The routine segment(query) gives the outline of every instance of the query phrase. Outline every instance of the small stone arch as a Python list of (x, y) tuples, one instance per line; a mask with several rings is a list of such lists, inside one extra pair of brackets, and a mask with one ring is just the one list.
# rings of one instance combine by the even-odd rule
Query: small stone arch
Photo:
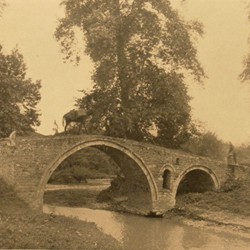
[(140, 169), (143, 173), (147, 180), (150, 191), (151, 199), (151, 204), (154, 204), (158, 197), (158, 192), (156, 184), (150, 171), (144, 162), (140, 157), (127, 147), (117, 142), (111, 140), (105, 139), (89, 139), (91, 140), (81, 142), (74, 145), (56, 157), (56, 158), (46, 169), (43, 174), (38, 187), (37, 198), (42, 207), (43, 202), (43, 198), (45, 187), (50, 177), (57, 167), (67, 158), (71, 155), (80, 150), (89, 147), (105, 147), (116, 150), (130, 158)]
[(163, 190), (170, 190), (172, 186), (173, 172), (174, 174), (175, 170), (174, 167), (170, 164), (166, 163), (168, 164), (164, 164), (160, 171), (160, 178), (162, 181), (162, 186)]
[(177, 178), (174, 184), (174, 188), (173, 193), (174, 191), (174, 196), (178, 195), (177, 194), (178, 189), (181, 182), (186, 175), (187, 177), (187, 174), (192, 173), (194, 171), (198, 171), (202, 172), (206, 174), (210, 177), (213, 184), (213, 188), (214, 190), (218, 190), (220, 188), (220, 184), (216, 175), (213, 170), (205, 166), (201, 166), (200, 165), (196, 166), (193, 166), (183, 171)]

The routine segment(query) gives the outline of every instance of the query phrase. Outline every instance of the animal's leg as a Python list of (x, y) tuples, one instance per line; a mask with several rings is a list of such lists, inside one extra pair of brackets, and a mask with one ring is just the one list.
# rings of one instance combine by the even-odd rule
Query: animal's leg
[(64, 128), (64, 133), (67, 134), (67, 128), (69, 124), (67, 121)]
[(88, 133), (88, 131), (85, 123), (84, 122), (84, 128), (87, 135)]
[(82, 125), (84, 124), (80, 123), (79, 128), (78, 134), (80, 134), (80, 133), (82, 129)]

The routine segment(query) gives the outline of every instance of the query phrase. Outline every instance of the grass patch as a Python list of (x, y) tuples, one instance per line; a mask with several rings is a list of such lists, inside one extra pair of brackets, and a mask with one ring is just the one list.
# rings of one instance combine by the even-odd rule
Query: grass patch
[(28, 208), (27, 205), (18, 198), (10, 187), (4, 183), (3, 179), (0, 179), (0, 232), (1, 238), (0, 245), (0, 249), (89, 249), (105, 249), (109, 250), (114, 249), (120, 249), (121, 247), (115, 240), (99, 231), (93, 223), (84, 222), (76, 219), (67, 218), (63, 216), (59, 216), (49, 215), (34, 211)]
[(239, 182), (235, 183), (238, 185), (233, 185), (233, 188), (224, 190), (225, 191), (217, 192), (195, 193), (190, 193), (178, 196), (177, 199), (177, 207), (181, 207), (186, 208), (193, 206), (204, 209), (209, 210), (221, 211), (222, 210), (247, 216), (250, 216), (250, 191), (249, 193), (250, 187), (250, 178), (248, 177), (247, 179), (239, 183)]
[(44, 195), (44, 203), (52, 205), (64, 206), (79, 207), (84, 207), (84, 206), (96, 203), (96, 197), (101, 192), (97, 190), (93, 190), (69, 189), (66, 189), (62, 190), (56, 190), (46, 191)]

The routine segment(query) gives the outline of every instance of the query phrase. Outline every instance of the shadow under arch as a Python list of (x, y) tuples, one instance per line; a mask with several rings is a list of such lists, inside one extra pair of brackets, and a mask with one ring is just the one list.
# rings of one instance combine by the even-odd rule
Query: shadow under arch
[(199, 165), (195, 165), (185, 170), (179, 175), (174, 184), (174, 188), (173, 193), (174, 193), (174, 197), (176, 197), (178, 190), (179, 187), (184, 178), (188, 176), (188, 174), (195, 173), (205, 174), (203, 175), (210, 180), (212, 184), (212, 188), (213, 190), (217, 190), (220, 188), (220, 184), (216, 175), (213, 170), (205, 166)]
[(46, 185), (51, 175), (64, 160), (76, 152), (85, 148), (92, 147), (99, 149), (107, 149), (114, 150), (127, 157), (133, 162), (134, 162), (138, 169), (142, 172), (144, 177), (146, 178), (149, 189), (151, 202), (151, 207), (157, 199), (158, 192), (156, 184), (152, 175), (150, 171), (147, 167), (142, 159), (137, 154), (133, 152), (127, 147), (117, 142), (112, 141), (103, 139), (89, 139), (91, 140), (81, 142), (76, 144), (72, 146), (61, 154), (57, 156), (55, 160), (46, 168), (39, 183), (37, 197), (38, 202), (42, 205), (43, 203), (43, 197), (45, 190)]

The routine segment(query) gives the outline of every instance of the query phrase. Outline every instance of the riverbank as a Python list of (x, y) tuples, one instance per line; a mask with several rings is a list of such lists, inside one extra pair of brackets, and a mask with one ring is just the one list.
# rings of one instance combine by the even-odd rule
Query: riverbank
[[(250, 185), (249, 178), (243, 182), (235, 183), (229, 188), (220, 192), (190, 193), (183, 195), (177, 197), (176, 208), (166, 213), (164, 217), (169, 218), (175, 216), (184, 219), (188, 224), (214, 226), (223, 230), (246, 235), (250, 238), (250, 199), (249, 195)], [(52, 205), (59, 206), (86, 207), (94, 209), (102, 209), (119, 211), (119, 206), (113, 203), (97, 203), (96, 198), (100, 190), (92, 190), (84, 189), (75, 190), (62, 190), (46, 191), (44, 198), (45, 203)]]
[(230, 186), (226, 186), (219, 192), (193, 193), (185, 194), (177, 197), (176, 208), (172, 211), (176, 214), (183, 217), (198, 221), (202, 221), (206, 222), (211, 225), (217, 225), (222, 227), (226, 227), (236, 232), (246, 234), (250, 236), (250, 191), (250, 176), (243, 181), (238, 181), (232, 182)]
[(111, 237), (102, 233), (93, 223), (84, 222), (79, 220), (62, 216), (48, 215), (34, 211), (28, 208), (26, 204), (17, 198), (13, 190), (0, 179), (0, 232), (1, 238), (0, 245), (0, 249), (89, 249), (105, 249), (109, 250), (114, 249), (121, 249), (121, 245)]

